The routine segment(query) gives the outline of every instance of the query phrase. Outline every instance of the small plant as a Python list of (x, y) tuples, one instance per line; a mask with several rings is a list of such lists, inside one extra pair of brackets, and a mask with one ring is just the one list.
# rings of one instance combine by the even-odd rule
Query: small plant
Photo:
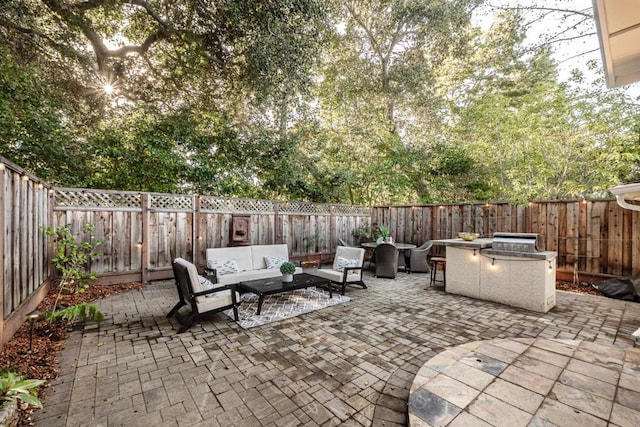
[(71, 230), (71, 225), (67, 224), (63, 227), (42, 227), (46, 235), (50, 240), (49, 245), (54, 248), (55, 254), (52, 263), (60, 275), (58, 292), (51, 311), (45, 316), (49, 322), (60, 318), (69, 321), (88, 318), (100, 323), (105, 317), (95, 304), (89, 303), (83, 303), (58, 311), (58, 307), (62, 293), (67, 292), (78, 294), (85, 292), (97, 275), (89, 270), (89, 265), (93, 257), (101, 255), (95, 250), (104, 242), (100, 239), (94, 239), (92, 235), (95, 226), (88, 224), (84, 225), (83, 232), (88, 235), (87, 241), (79, 243)]
[(70, 321), (83, 320), (87, 318), (97, 322), (100, 322), (104, 320), (104, 315), (95, 304), (84, 302), (57, 311), (53, 311), (46, 316), (47, 321), (53, 321), (59, 319)]
[(54, 248), (55, 256), (51, 261), (60, 274), (60, 284), (71, 292), (78, 293), (84, 292), (89, 285), (90, 281), (97, 277), (95, 273), (91, 271), (87, 272), (87, 267), (92, 259), (100, 255), (96, 250), (98, 246), (102, 245), (103, 241), (99, 239), (94, 239), (92, 235), (94, 228), (93, 224), (86, 224), (82, 231), (88, 235), (88, 241), (79, 243), (71, 230), (71, 225), (68, 224), (62, 227), (42, 227), (46, 236), (50, 238), (49, 244)]
[(296, 265), (291, 262), (288, 261), (283, 263), (280, 267), (280, 272), (283, 274), (294, 274), (296, 270)]
[(389, 231), (390, 231), (388, 226), (384, 226), (382, 225), (378, 227), (379, 229), (380, 237), (382, 237), (383, 241), (387, 241), (389, 237)]
[(351, 233), (353, 237), (355, 237), (360, 243), (373, 241), (377, 238), (376, 234), (372, 228), (369, 224), (364, 224), (354, 229), (353, 229)]
[(12, 372), (5, 372), (0, 375), (0, 400), (5, 401), (15, 401), (19, 400), (39, 408), (43, 408), (41, 401), (37, 398), (37, 394), (35, 389), (45, 383), (45, 380), (28, 379), (24, 380), (18, 375)]

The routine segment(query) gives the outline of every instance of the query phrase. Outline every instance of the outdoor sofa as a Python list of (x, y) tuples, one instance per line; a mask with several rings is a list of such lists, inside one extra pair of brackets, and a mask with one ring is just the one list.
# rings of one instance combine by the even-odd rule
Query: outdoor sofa
[[(280, 265), (284, 262), (289, 261), (288, 248), (287, 244), (275, 244), (273, 245), (259, 245), (219, 248), (207, 248), (206, 253), (206, 271), (209, 276), (214, 276), (214, 283), (221, 284), (236, 284), (242, 281), (256, 280), (281, 276)], [(294, 274), (298, 274), (304, 272), (299, 265)]]

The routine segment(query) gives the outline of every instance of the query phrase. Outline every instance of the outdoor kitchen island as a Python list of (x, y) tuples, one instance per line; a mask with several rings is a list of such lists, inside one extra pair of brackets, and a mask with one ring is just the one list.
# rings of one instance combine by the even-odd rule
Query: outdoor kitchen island
[(447, 272), (446, 283), (446, 292), (500, 303), (539, 312), (546, 312), (556, 305), (555, 289), (556, 261), (557, 252), (539, 251), (539, 240), (535, 234), (517, 233), (495, 233), (493, 239), (481, 238), (471, 241), (456, 239), (435, 240), (434, 245), (446, 245)]

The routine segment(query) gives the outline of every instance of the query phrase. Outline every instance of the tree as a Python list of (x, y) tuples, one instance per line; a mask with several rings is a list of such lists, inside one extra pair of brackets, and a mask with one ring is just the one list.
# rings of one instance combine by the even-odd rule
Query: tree
[(39, 64), (25, 63), (4, 47), (0, 47), (0, 153), (8, 159), (29, 170), (37, 176), (54, 184), (76, 185), (80, 183), (77, 173), (81, 168), (85, 155), (78, 143), (78, 132), (72, 123), (66, 122), (64, 111), (74, 107), (58, 93), (47, 85), (41, 85), (38, 80), (43, 71)]
[[(637, 121), (637, 112), (620, 91), (606, 94), (600, 90), (578, 91), (556, 80), (556, 64), (551, 60), (549, 48), (542, 48), (530, 57), (522, 55), (523, 30), (517, 15), (505, 14), (471, 60), (481, 64), (475, 73), (462, 73), (468, 91), (460, 109), (457, 131), (460, 146), (472, 140), (466, 151), (483, 167), (480, 172), (491, 190), (483, 196), (496, 200), (523, 201), (546, 198), (557, 199), (600, 194), (610, 186), (615, 185), (624, 164), (630, 165), (638, 159), (638, 147), (630, 143), (632, 125)], [(484, 64), (488, 57), (491, 67)]]
[(349, 1), (339, 3), (332, 18), (337, 28), (323, 56), (323, 64), (319, 71), (321, 83), (317, 87), (317, 96), (320, 100), (320, 115), (324, 130), (323, 143), (325, 170), (341, 170), (342, 198), (357, 203), (415, 202), (418, 198), (429, 199), (424, 190), (423, 177), (432, 172), (430, 151), (438, 144), (440, 131), (443, 127), (445, 118), (441, 113), (442, 100), (433, 85), (435, 72), (445, 57), (458, 55), (468, 38), (465, 30), (477, 1), (438, 2), (426, 1), (400, 2), (388, 1), (362, 2)]
[[(298, 0), (260, 1), (123, 0), (99, 0), (83, 2), (18, 0), (0, 3), (0, 36), (7, 41), (6, 52), (14, 58), (16, 72), (7, 74), (26, 83), (20, 85), (22, 104), (9, 96), (4, 107), (16, 118), (4, 128), (7, 136), (3, 154), (36, 173), (45, 170), (37, 162), (52, 170), (68, 169), (70, 173), (50, 179), (55, 184), (163, 191), (189, 189), (235, 194), (252, 191), (251, 176), (245, 176), (245, 164), (255, 165), (264, 147), (254, 147), (254, 142), (241, 139), (243, 134), (260, 132), (261, 123), (243, 123), (237, 120), (288, 91), (290, 100), (310, 83), (310, 73), (325, 26), (323, 2)], [(31, 135), (41, 124), (18, 119), (41, 109), (46, 102), (49, 113), (44, 131)], [(57, 154), (40, 156), (32, 146), (38, 144)], [(55, 144), (44, 144), (56, 134)], [(196, 120), (182, 120), (190, 113)], [(263, 143), (274, 144), (277, 138)]]

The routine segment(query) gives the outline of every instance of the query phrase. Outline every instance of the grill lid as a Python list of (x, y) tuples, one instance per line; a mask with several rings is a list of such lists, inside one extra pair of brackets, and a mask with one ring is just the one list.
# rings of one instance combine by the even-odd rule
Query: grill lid
[(542, 240), (540, 234), (534, 233), (516, 233), (498, 232), (493, 234), (492, 249), (496, 250), (514, 252), (538, 252), (544, 250)]

